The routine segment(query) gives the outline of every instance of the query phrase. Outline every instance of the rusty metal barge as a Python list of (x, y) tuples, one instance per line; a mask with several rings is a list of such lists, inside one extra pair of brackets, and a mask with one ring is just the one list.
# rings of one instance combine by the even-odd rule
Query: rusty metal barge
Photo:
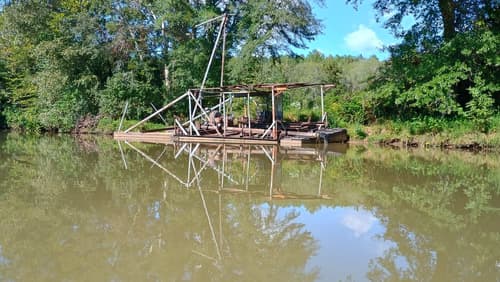
[[(276, 83), (276, 84), (242, 85), (200, 89), (191, 89), (163, 107), (124, 131), (118, 131), (114, 133), (115, 139), (122, 140), (155, 143), (185, 142), (198, 143), (264, 144), (280, 144), (284, 146), (300, 146), (305, 143), (318, 143), (347, 142), (349, 138), (345, 129), (328, 127), (327, 115), (324, 109), (324, 91), (334, 85), (305, 83)], [(283, 122), (282, 100), (287, 90), (305, 87), (319, 87), (321, 95), (321, 117), (320, 121), (296, 122)], [(132, 131), (149, 120), (167, 110), (176, 104), (182, 102), (187, 103), (188, 107), (188, 116), (183, 118), (179, 117), (174, 117), (172, 122), (173, 126), (160, 131), (146, 132)], [(245, 99), (246, 104), (243, 115), (236, 118), (231, 110), (233, 99)], [(271, 103), (266, 103), (266, 108), (252, 114), (250, 103), (254, 97), (263, 97), (260, 99)]]
[[(195, 143), (220, 143), (243, 144), (280, 144), (284, 146), (300, 146), (305, 143), (311, 143), (322, 142), (327, 143), (336, 142), (343, 143), (348, 141), (349, 137), (346, 130), (341, 128), (329, 128), (327, 117), (324, 107), (324, 92), (336, 86), (332, 84), (316, 83), (271, 83), (224, 86), (224, 67), (225, 43), (227, 15), (222, 15), (199, 25), (221, 20), (217, 37), (200, 88), (190, 89), (167, 104), (129, 128), (122, 132), (121, 126), (127, 110), (127, 104), (124, 110), (118, 131), (114, 133), (114, 138), (118, 140), (157, 143), (186, 142)], [(289, 90), (312, 87), (319, 88), (321, 103), (321, 118), (317, 121), (297, 122), (285, 122), (283, 118), (283, 98)], [(218, 46), (222, 40), (222, 56), (220, 86), (210, 88), (205, 86), (210, 69)], [(148, 132), (135, 132), (142, 124), (159, 115), (169, 127), (160, 131)], [(170, 122), (165, 120), (161, 113), (171, 108), (178, 103), (183, 103), (188, 106), (184, 117), (174, 116)], [(232, 110), (232, 106), (235, 99), (244, 99), (245, 105), (242, 113), (236, 118)], [(265, 108), (251, 111), (251, 104), (257, 101), (264, 102)]]

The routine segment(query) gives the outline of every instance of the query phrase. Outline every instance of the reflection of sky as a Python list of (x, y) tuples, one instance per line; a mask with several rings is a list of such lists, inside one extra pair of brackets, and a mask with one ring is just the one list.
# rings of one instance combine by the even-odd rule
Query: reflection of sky
[(355, 237), (359, 237), (369, 231), (378, 220), (370, 213), (364, 210), (359, 210), (355, 212), (349, 212), (345, 215), (343, 217), (341, 221), (342, 225), (343, 225), (354, 232)]
[[(7, 265), (9, 262), (9, 260), (3, 256), (3, 252), (2, 245), (0, 245), (0, 265)], [(0, 278), (2, 277), (0, 274)]]
[(395, 243), (381, 239), (378, 235), (383, 235), (385, 228), (381, 223), (371, 212), (364, 209), (348, 207), (346, 208), (335, 208), (323, 207), (313, 213), (301, 208), (297, 221), (305, 224), (305, 229), (309, 231), (318, 243), (319, 247), (316, 256), (312, 257), (308, 262), (307, 269), (319, 268), (320, 272), (320, 281), (335, 281), (344, 280), (350, 278), (355, 281), (367, 281), (366, 274), (369, 270), (369, 261), (377, 257), (381, 257), (386, 250), (395, 246)]

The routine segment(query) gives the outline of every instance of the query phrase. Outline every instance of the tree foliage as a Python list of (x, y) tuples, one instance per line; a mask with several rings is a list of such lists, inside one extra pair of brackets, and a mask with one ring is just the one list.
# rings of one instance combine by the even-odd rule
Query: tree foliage
[[(495, 1), (441, 0), (437, 1), (404, 1), (378, 0), (373, 3), (374, 9), (378, 11), (379, 18), (388, 17), (384, 24), (402, 39), (402, 43), (389, 47), (391, 57), (373, 85), (370, 95), (370, 106), (375, 114), (380, 117), (386, 116), (408, 118), (427, 116), (442, 117), (467, 117), (477, 123), (479, 129), (487, 132), (490, 128), (490, 119), (498, 110), (500, 103), (500, 59), (496, 46), (500, 45), (499, 22), (499, 3)], [(401, 23), (406, 16), (414, 19), (414, 24), (406, 30)], [(346, 3), (357, 5), (362, 1), (350, 0)]]
[[(436, 47), (433, 45), (439, 42), (451, 40), (457, 33), (466, 33), (475, 30), (478, 23), (485, 25), (490, 29), (494, 28), (498, 29), (499, 23), (498, 14), (499, 2), (490, 0), (408, 0), (377, 0), (373, 2), (373, 8), (378, 12), (377, 17), (380, 20), (387, 18), (384, 22), (385, 27), (391, 30), (396, 35), (413, 41), (424, 49)], [(413, 25), (408, 29), (403, 26), (403, 20), (407, 17), (411, 17), (414, 21)], [(362, 0), (346, 0), (346, 3), (354, 5), (356, 7), (364, 1)]]
[[(151, 110), (150, 104), (160, 104), (179, 95), (188, 88), (199, 86), (219, 29), (219, 21), (200, 26), (196, 24), (226, 13), (231, 15), (227, 24), (226, 47), (230, 56), (242, 56), (242, 67), (257, 57), (270, 56), (275, 57), (291, 51), (291, 46), (301, 48), (321, 30), (320, 22), (313, 16), (310, 4), (306, 1), (182, 1), (178, 0), (160, 1), (130, 1), (122, 0), (76, 1), (72, 0), (48, 1), (4, 1), (0, 15), (0, 63), (2, 90), (2, 110), (10, 127), (34, 130), (70, 130), (78, 118), (89, 113), (104, 115), (116, 119), (128, 99), (134, 110), (130, 114), (130, 118), (139, 118)], [(219, 85), (220, 73), (217, 69), (220, 59), (215, 64), (208, 76), (208, 85)], [(217, 60), (222, 55), (217, 53)]]
[[(324, 55), (317, 51), (301, 56), (293, 53), (322, 31), (321, 21), (314, 17), (310, 1), (246, 1), (118, 0), (78, 1), (72, 0), (36, 1), (4, 1), (0, 14), (0, 124), (6, 123), (12, 128), (35, 130), (71, 130), (79, 118), (88, 114), (114, 119), (118, 118), (126, 102), (132, 106), (127, 118), (138, 119), (152, 111), (151, 104), (158, 106), (178, 96), (190, 88), (200, 86), (220, 27), (220, 21), (198, 24), (226, 13), (228, 17), (225, 40), (227, 62), (223, 79), (225, 84), (276, 82), (315, 82), (336, 83), (335, 89), (328, 92), (325, 105), (332, 124), (369, 123), (381, 118), (416, 119), (470, 119), (484, 132), (492, 129), (491, 119), (498, 111), (500, 104), (500, 58), (496, 47), (500, 45), (498, 1), (447, 0), (417, 1), (376, 0), (372, 3), (380, 20), (401, 39), (401, 43), (388, 47), (391, 57), (383, 63), (376, 58), (337, 57)], [(283, 102), (291, 120), (306, 119), (319, 113), (318, 90), (293, 91)], [(219, 48), (207, 77), (207, 86), (219, 86), (221, 78), (221, 53)], [(407, 29), (402, 23), (409, 17), (414, 24)], [(347, 0), (347, 4), (358, 6), (363, 0)], [(179, 105), (175, 112), (185, 112), (185, 105)], [(317, 4), (322, 5), (327, 2), (318, 0)]]

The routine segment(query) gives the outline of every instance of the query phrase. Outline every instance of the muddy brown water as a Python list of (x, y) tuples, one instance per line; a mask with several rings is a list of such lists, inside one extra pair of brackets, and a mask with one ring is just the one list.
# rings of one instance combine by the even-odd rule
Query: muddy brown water
[(10, 133), (0, 135), (0, 281), (389, 281), (500, 281), (500, 156), (495, 154), (476, 154), (458, 151), (422, 150), (398, 150), (374, 147), (319, 145), (298, 150), (264, 146), (157, 145), (134, 143), (118, 143), (109, 138), (88, 136), (81, 138), (69, 136), (29, 136)]

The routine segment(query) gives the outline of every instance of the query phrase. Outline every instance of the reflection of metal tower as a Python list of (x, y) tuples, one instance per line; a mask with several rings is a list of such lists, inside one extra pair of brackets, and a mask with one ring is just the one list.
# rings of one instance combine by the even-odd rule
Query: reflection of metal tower
[[(328, 199), (329, 195), (322, 195), (323, 175), (326, 168), (327, 158), (327, 152), (311, 148), (298, 148), (279, 151), (279, 147), (275, 146), (255, 145), (244, 145), (236, 146), (224, 144), (209, 146), (203, 146), (199, 144), (185, 143), (181, 145), (173, 144), (174, 152), (174, 159), (178, 160), (182, 154), (188, 156), (186, 174), (183, 178), (160, 163), (161, 159), (167, 149), (168, 144), (158, 157), (154, 158), (148, 155), (130, 143), (125, 141), (128, 146), (166, 173), (188, 189), (195, 187), (202, 189), (207, 192), (226, 193), (240, 193), (263, 194), (272, 199)], [(287, 192), (281, 184), (281, 162), (294, 159), (303, 160), (308, 160), (314, 163), (319, 163), (320, 169), (317, 193), (305, 195)], [(256, 160), (252, 161), (252, 156), (260, 156), (260, 160), (268, 160), (270, 167), (268, 177), (268, 191), (256, 190), (249, 189), (257, 176), (251, 173), (251, 166)], [(202, 174), (209, 169), (217, 173), (218, 181), (217, 187), (203, 187)], [(228, 169), (235, 158), (244, 160), (244, 166), (235, 173)], [(118, 142), (125, 168), (128, 168), (123, 152), (122, 145)], [(231, 154), (231, 159), (227, 158)]]
[[(233, 146), (222, 144), (215, 146), (202, 146), (198, 144), (186, 143), (180, 146), (174, 144), (174, 159), (178, 160), (183, 154), (188, 156), (186, 178), (181, 177), (162, 165), (161, 160), (168, 148), (166, 144), (164, 149), (155, 159), (135, 146), (125, 141), (127, 145), (154, 165), (159, 168), (181, 184), (185, 189), (197, 188), (210, 232), (211, 239), (216, 251), (216, 256), (211, 256), (198, 250), (191, 250), (195, 254), (212, 261), (217, 266), (222, 265), (224, 252), (229, 251), (224, 246), (223, 225), (223, 193), (253, 193), (262, 194), (261, 191), (253, 191), (249, 190), (250, 182), (259, 176), (250, 173), (250, 165), (252, 161), (252, 156), (259, 156), (270, 163), (269, 186), (268, 193), (263, 193), (269, 200), (278, 199), (324, 199), (329, 197), (321, 194), (323, 182), (323, 174), (325, 170), (327, 161), (327, 152), (304, 148), (279, 151), (277, 146), (248, 145), (244, 146)], [(295, 195), (282, 190), (280, 183), (275, 183), (280, 170), (281, 162), (286, 159), (292, 159), (309, 160), (320, 164), (320, 172), (317, 195)], [(218, 193), (218, 222), (217, 224), (210, 215), (204, 192)], [(203, 188), (202, 173), (208, 169), (215, 171), (218, 177), (218, 189)], [(243, 176), (243, 181), (239, 181), (238, 177), (232, 174), (228, 165), (237, 155), (245, 164), (240, 172)], [(118, 143), (125, 169), (128, 167), (121, 143)], [(218, 224), (218, 231), (214, 228)], [(228, 159), (230, 154), (232, 158)]]

